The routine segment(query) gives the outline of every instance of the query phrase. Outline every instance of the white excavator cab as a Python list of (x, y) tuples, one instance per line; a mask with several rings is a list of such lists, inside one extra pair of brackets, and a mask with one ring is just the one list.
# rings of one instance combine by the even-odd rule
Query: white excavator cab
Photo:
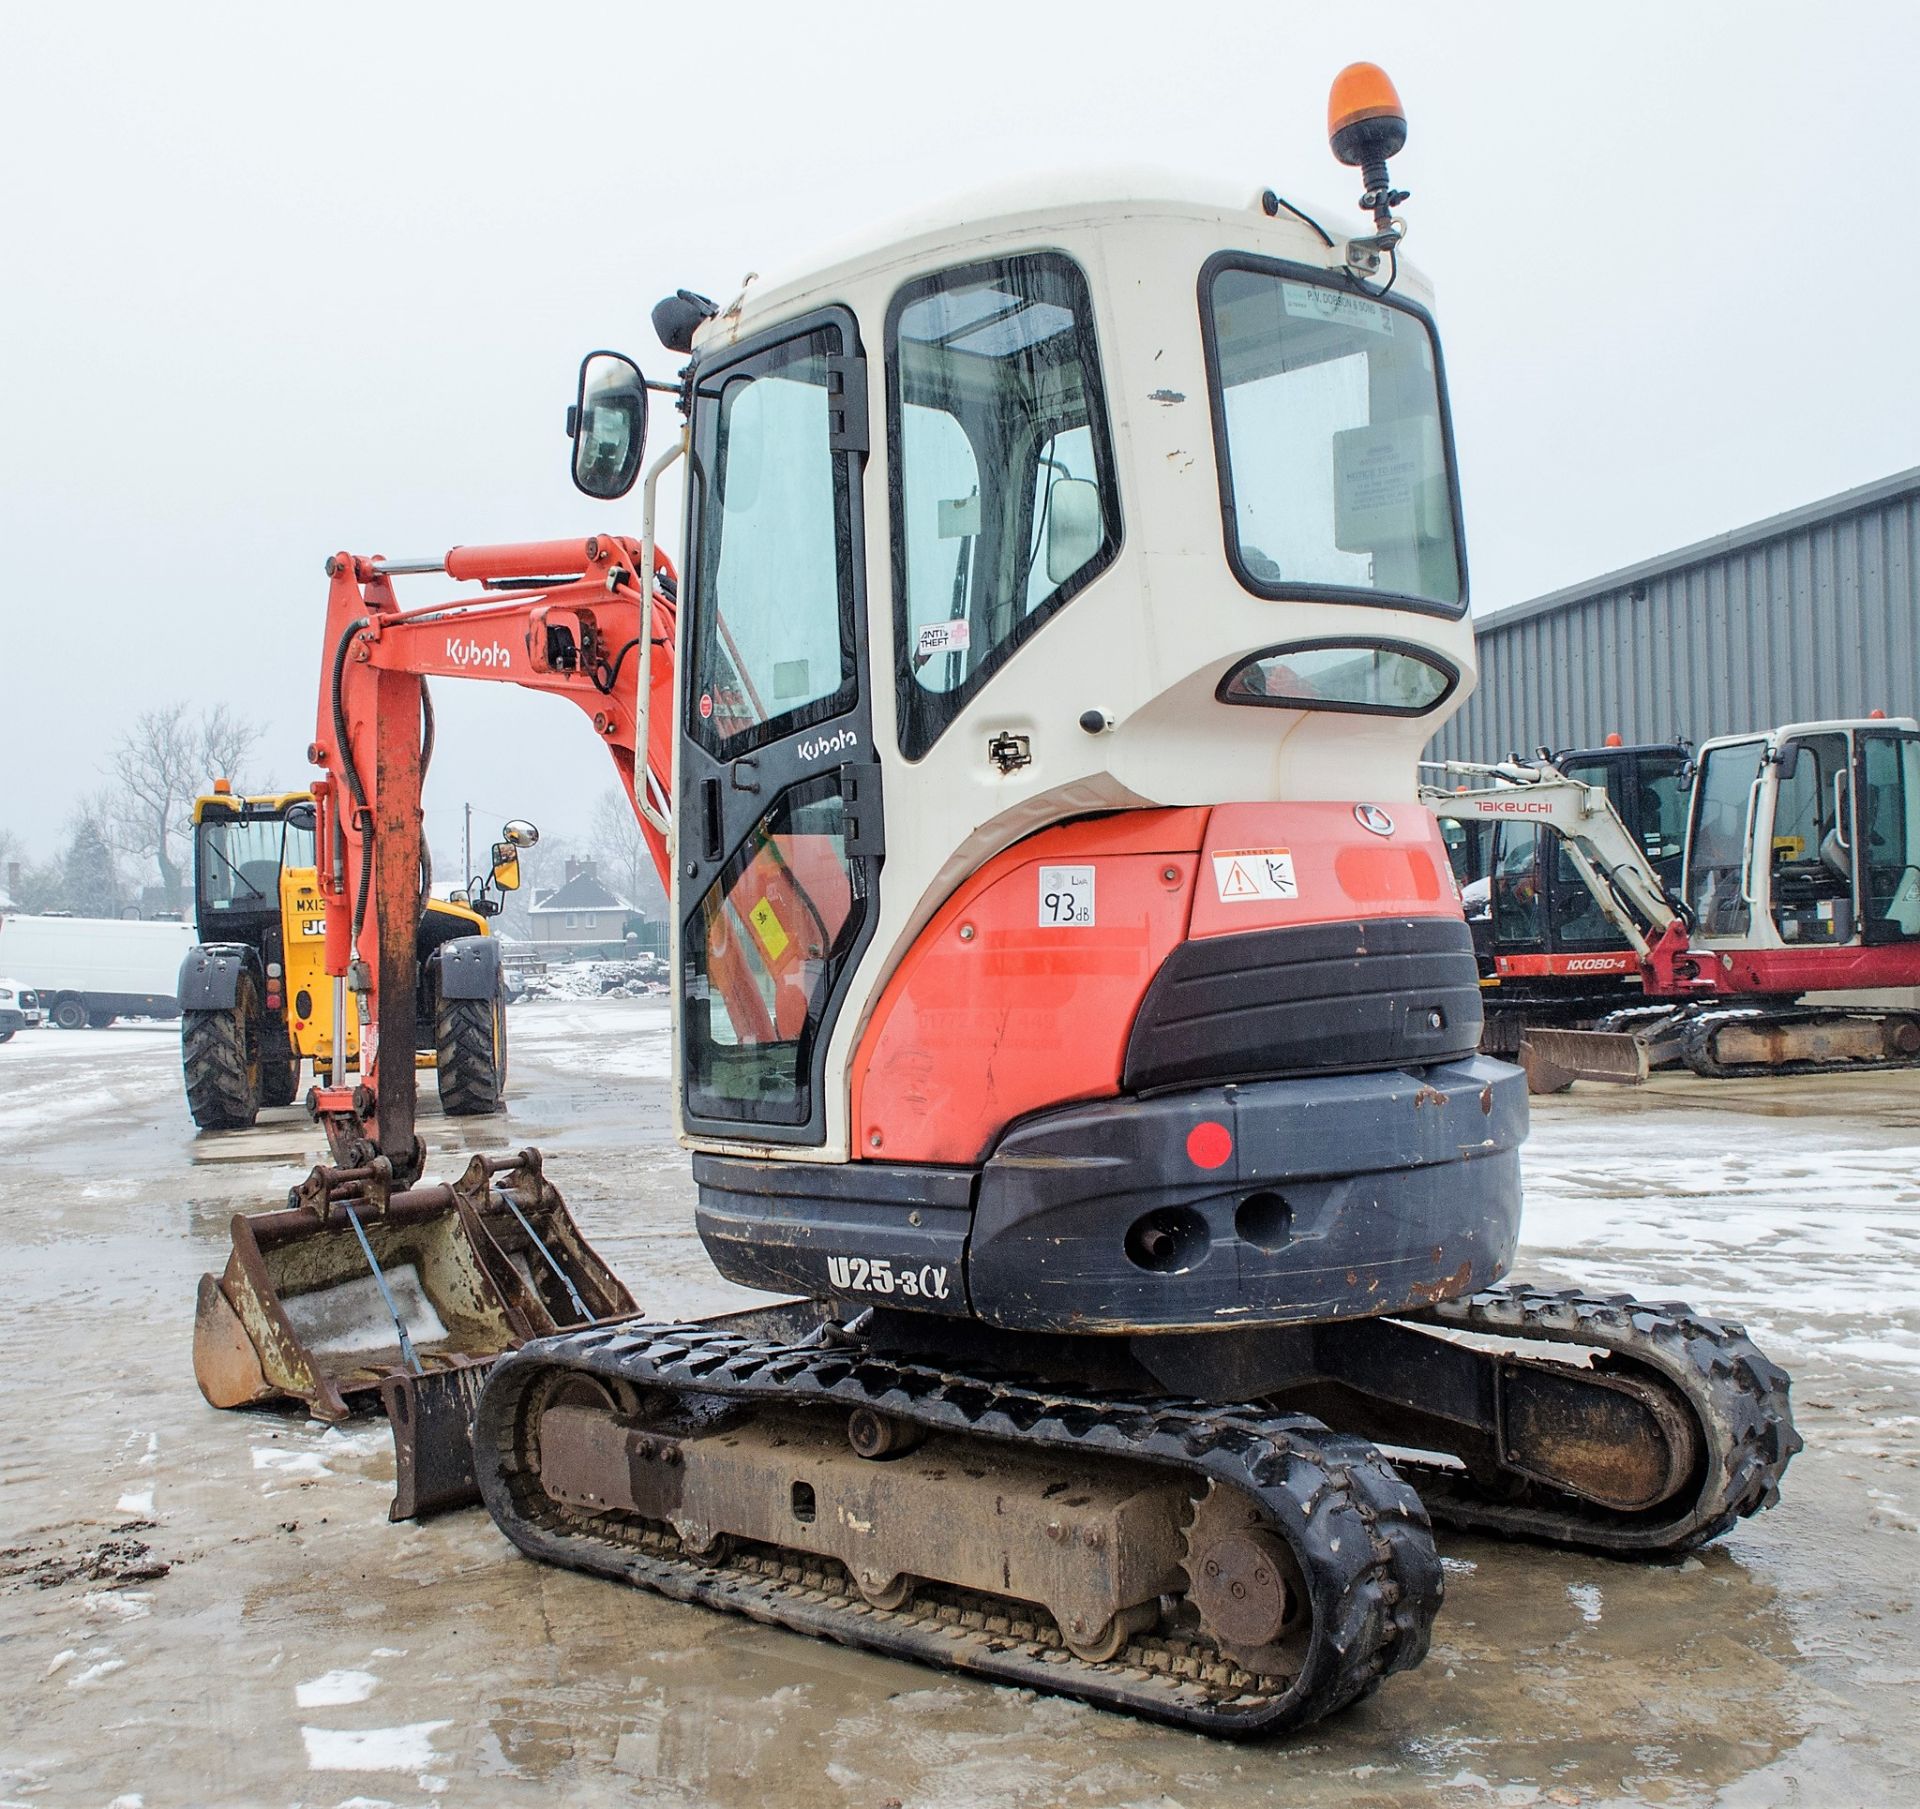
[(1700, 748), (1692, 803), (1685, 886), (1696, 945), (1725, 952), (1886, 948), (1920, 939), (1920, 725), (1909, 719), (1866, 718), (1789, 724), (1763, 735), (1718, 737)]
[[(891, 1153), (890, 1128), (858, 1117), (862, 1034), (933, 915), (984, 864), (1036, 832), (1098, 814), (1267, 800), (1411, 803), (1418, 750), (1464, 697), (1473, 674), (1458, 496), (1441, 356), (1418, 273), (1402, 265), (1390, 290), (1351, 268), (1348, 239), (1264, 197), (1205, 197), (1132, 175), (955, 210), (794, 281), (755, 288), (692, 334), (676, 860), (682, 1129), (699, 1147), (808, 1149), (829, 1162)], [(1027, 940), (1074, 948), (1107, 930), (1095, 861), (1062, 862), (1052, 924), (1035, 909)], [(1147, 964), (1146, 942), (1105, 935), (1110, 962)], [(1430, 839), (1423, 813), (1405, 810), (1403, 834)]]

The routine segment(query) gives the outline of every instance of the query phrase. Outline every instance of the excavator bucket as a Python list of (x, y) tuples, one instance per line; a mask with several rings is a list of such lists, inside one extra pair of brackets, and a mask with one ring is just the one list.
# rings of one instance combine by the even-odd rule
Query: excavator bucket
[(280, 1211), (234, 1217), (230, 1257), (222, 1274), (201, 1277), (194, 1340), (195, 1376), (209, 1404), (226, 1409), (278, 1399), (300, 1400), (319, 1419), (336, 1423), (378, 1393), (390, 1416), (396, 1443), (395, 1520), (474, 1500), (469, 1429), (480, 1386), (495, 1359), (529, 1339), (632, 1314), (634, 1300), (584, 1239), (533, 1149), (509, 1158), (476, 1156), (457, 1182), (393, 1191), (385, 1160), (356, 1169), (315, 1168)]
[(1649, 1074), (1649, 1051), (1645, 1040), (1631, 1033), (1530, 1028), (1519, 1050), (1519, 1061), (1526, 1073), (1531, 1094), (1548, 1094), (1566, 1090), (1578, 1079), (1629, 1085), (1644, 1084)]

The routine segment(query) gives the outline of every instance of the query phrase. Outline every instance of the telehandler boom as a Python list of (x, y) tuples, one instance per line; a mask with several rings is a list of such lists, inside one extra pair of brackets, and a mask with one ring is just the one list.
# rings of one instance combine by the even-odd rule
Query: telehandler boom
[[(649, 474), (642, 532), (397, 562), (335, 557), (317, 743), (330, 973), (371, 995), (377, 1043), (369, 1092), (322, 1093), (340, 1148), (399, 1174), (417, 1161), (406, 1048), (419, 862), (420, 675), (465, 673), (572, 697), (611, 751), (674, 900), (676, 1121), (692, 1154), (699, 1234), (720, 1271), (785, 1303), (691, 1325), (629, 1319), (535, 1340), (495, 1364), (472, 1429), (475, 1477), (497, 1523), (533, 1556), (797, 1630), (1229, 1735), (1304, 1726), (1424, 1657), (1442, 1586), (1429, 1520), (1629, 1554), (1686, 1550), (1769, 1503), (1796, 1445), (1784, 1377), (1737, 1329), (1682, 1308), (1513, 1286), (1525, 1079), (1480, 1054), (1477, 972), (1435, 819), (1418, 803), (1417, 754), (1473, 680), (1462, 540), (1443, 371), (1421, 279), (1401, 263), (1387, 165), (1406, 129), (1387, 78), (1356, 64), (1334, 86), (1333, 149), (1363, 172), (1372, 231), (1336, 234), (1269, 192), (1251, 204), (1118, 187), (963, 210), (721, 309), (684, 290), (654, 311), (680, 379), (654, 387), (617, 354), (590, 355), (570, 421), (577, 484), (611, 499), (639, 480), (650, 386), (677, 396), (686, 426)], [(652, 481), (674, 456), (689, 461), (682, 582), (653, 548)], [(494, 587), (480, 598), (400, 610), (393, 577), (424, 568)]]

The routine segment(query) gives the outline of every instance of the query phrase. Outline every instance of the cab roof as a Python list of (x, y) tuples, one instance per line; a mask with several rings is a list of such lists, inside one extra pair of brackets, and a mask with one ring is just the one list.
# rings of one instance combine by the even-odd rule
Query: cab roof
[[(1287, 254), (1304, 263), (1340, 267), (1346, 240), (1369, 229), (1349, 211), (1286, 195), (1304, 220), (1284, 206), (1270, 217), (1262, 205), (1267, 188), (1158, 166), (1134, 165), (1031, 176), (948, 197), (826, 245), (806, 269), (748, 273), (741, 287), (695, 335), (695, 355), (738, 341), (896, 267), (925, 266), (931, 258), (958, 263), (1038, 241), (1054, 231), (1160, 218), (1185, 224), (1218, 224), (1223, 248), (1233, 248), (1238, 226), (1258, 232), (1264, 250), (1284, 242)], [(1403, 260), (1395, 288), (1424, 303), (1431, 295), (1425, 282)]]

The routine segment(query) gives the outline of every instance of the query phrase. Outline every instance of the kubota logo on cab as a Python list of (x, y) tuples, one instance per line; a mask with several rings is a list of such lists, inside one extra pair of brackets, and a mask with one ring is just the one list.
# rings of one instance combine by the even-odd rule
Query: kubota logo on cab
[(858, 745), (858, 735), (851, 728), (844, 728), (830, 737), (820, 737), (799, 743), (797, 751), (802, 760), (810, 761)]
[(507, 646), (497, 641), (484, 645), (471, 636), (464, 641), (450, 635), (446, 643), (446, 658), (455, 666), (494, 669), (507, 668), (511, 663), (510, 651)]

